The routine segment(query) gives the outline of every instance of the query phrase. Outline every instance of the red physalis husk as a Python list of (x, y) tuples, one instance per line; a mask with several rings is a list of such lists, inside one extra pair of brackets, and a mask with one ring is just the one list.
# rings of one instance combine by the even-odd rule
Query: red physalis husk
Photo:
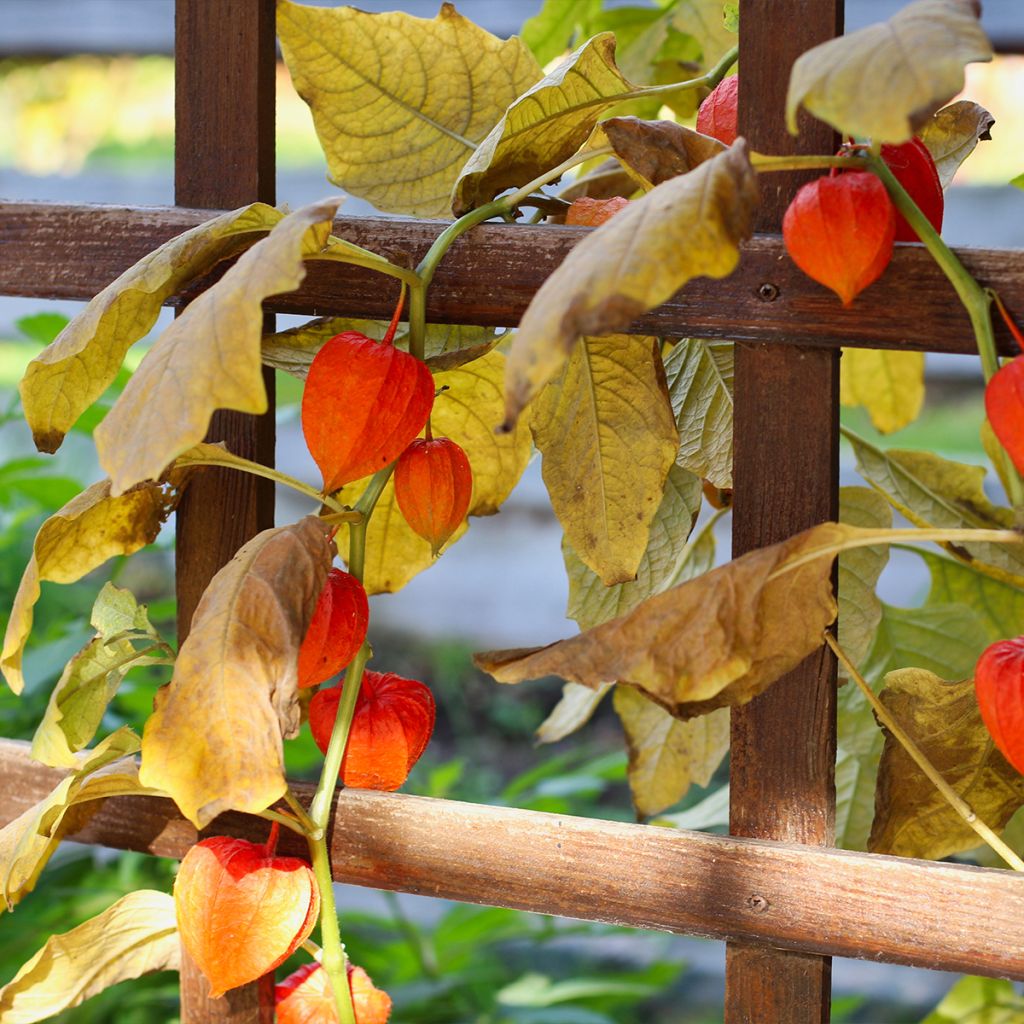
[(363, 644), (367, 633), (369, 612), (367, 596), (362, 585), (353, 575), (333, 567), (321, 592), (311, 621), (301, 645), (298, 660), (298, 688), (308, 688), (328, 680), (348, 665)]
[(473, 478), (469, 462), (462, 448), (448, 438), (414, 440), (400, 456), (394, 474), (395, 497), (399, 508), (408, 524), (417, 534), (430, 542), (435, 555), (465, 519), (471, 502)]
[(566, 213), (565, 224), (569, 225), (597, 227), (604, 223), (627, 205), (629, 201), (624, 197), (618, 196), (605, 199), (601, 199), (585, 196), (573, 201)]
[[(884, 144), (880, 155), (900, 183), (928, 219), (936, 231), (941, 232), (944, 209), (944, 195), (936, 166), (930, 152), (921, 140), (915, 137), (903, 144)], [(918, 235), (902, 215), (897, 210), (895, 241), (914, 242), (920, 241)]]
[(873, 173), (853, 172), (820, 178), (800, 188), (787, 210), (783, 222), (783, 236), (786, 248), (793, 260), (808, 276), (836, 292), (845, 306), (849, 306), (857, 294), (880, 277), (891, 259), (895, 234), (895, 209), (881, 181)]
[(989, 646), (978, 660), (975, 671), (975, 689), (981, 716), (999, 751), (1018, 772), (1024, 773), (1024, 636), (1013, 639), (1000, 641)]
[[(404, 678), (392, 673), (365, 671), (360, 689), (341, 772), (341, 781), (348, 787), (389, 791), (396, 790), (404, 783), (410, 771), (425, 749), (433, 730), (435, 718), (435, 703), (430, 690), (421, 682)], [(313, 738), (322, 751), (326, 753), (338, 711), (343, 685), (322, 690), (315, 694), (310, 704), (309, 719)]]
[(723, 79), (701, 104), (697, 114), (696, 128), (698, 132), (715, 138), (730, 147), (735, 141), (738, 133), (738, 75), (733, 75)]
[[(302, 966), (275, 986), (276, 1024), (337, 1024), (338, 1018), (330, 979), (319, 963), (313, 962)], [(365, 970), (348, 963), (347, 971), (356, 1024), (388, 1024), (392, 1003), (387, 993), (375, 987)]]
[(985, 392), (985, 403), (987, 418), (997, 438), (1012, 460), (1018, 471), (1024, 473), (1024, 356), (1019, 356), (1001, 367), (988, 382)]
[(322, 474), (324, 493), (331, 493), (348, 483), (374, 473), (392, 463), (404, 449), (424, 428), (432, 408), (435, 390), (431, 373), (424, 363), (392, 345), (401, 309), (401, 299), (384, 339), (379, 343), (358, 332), (346, 332), (329, 339), (315, 356), (309, 368), (302, 403), (302, 427), (307, 446)]
[(274, 825), (267, 845), (224, 837), (207, 838), (191, 848), (183, 859), (173, 888), (179, 933), (186, 950), (209, 981), (211, 997), (217, 997), (232, 988), (254, 981), (283, 963), (310, 934), (319, 914), (320, 894), (311, 868), (299, 858), (274, 855), (278, 825)]

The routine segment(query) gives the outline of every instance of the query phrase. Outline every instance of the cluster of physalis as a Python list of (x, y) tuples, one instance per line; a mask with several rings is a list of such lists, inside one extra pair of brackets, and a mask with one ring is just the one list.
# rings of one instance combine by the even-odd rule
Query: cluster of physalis
[[(463, 450), (449, 439), (431, 437), (429, 419), (435, 397), (432, 376), (424, 363), (393, 345), (402, 301), (384, 337), (380, 342), (353, 331), (335, 336), (320, 349), (310, 366), (302, 408), (303, 429), (308, 446), (323, 475), (325, 496), (394, 464), (396, 502), (412, 529), (439, 550), (466, 516), (471, 499), (472, 474)], [(308, 939), (320, 913), (320, 892), (312, 869), (301, 859), (276, 855), (277, 823), (266, 845), (225, 837), (206, 838), (183, 858), (174, 893), (179, 929), (186, 950), (208, 979), (213, 996), (258, 979), (277, 968)], [(425, 684), (390, 673), (363, 671), (339, 778), (348, 787), (389, 791), (399, 789), (427, 745), (435, 723), (435, 702)], [(329, 572), (298, 654), (298, 689), (308, 690), (330, 681), (353, 662), (365, 643), (370, 613), (365, 589), (357, 576), (333, 567)], [(282, 1024), (337, 1021), (332, 983), (318, 961), (303, 966), (275, 987), (277, 1020)], [(347, 972), (356, 1024), (384, 1024), (390, 1013), (391, 1001), (359, 967), (348, 964)], [(327, 754), (345, 683), (317, 690), (308, 705), (311, 733), (319, 748)], [(232, 922), (230, 942), (225, 941), (225, 921)]]

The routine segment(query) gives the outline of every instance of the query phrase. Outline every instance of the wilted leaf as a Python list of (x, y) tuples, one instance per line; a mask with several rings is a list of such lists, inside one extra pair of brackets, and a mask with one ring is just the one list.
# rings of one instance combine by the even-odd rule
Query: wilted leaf
[(1024, 1019), (1024, 997), (1018, 994), (1012, 982), (1000, 979), (976, 977), (961, 977), (949, 990), (934, 1011), (923, 1020), (921, 1024), (1017, 1024)]
[(861, 531), (827, 522), (772, 546), (754, 551), (704, 575), (645, 600), (632, 611), (575, 637), (540, 648), (490, 652), (475, 656), (476, 663), (500, 682), (513, 683), (554, 674), (593, 688), (612, 680), (634, 686), (680, 719), (698, 716), (718, 707), (746, 703), (819, 647), (823, 630), (835, 617), (836, 607), (831, 590), (830, 571), (836, 548)]
[[(882, 607), (875, 590), (879, 578), (889, 559), (888, 545), (852, 549), (841, 554), (838, 567), (839, 643), (852, 663), (857, 667), (866, 655), (882, 616)], [(840, 522), (870, 528), (886, 528), (892, 526), (892, 514), (884, 498), (870, 489), (858, 487), (842, 487), (840, 491)]]
[(380, 210), (423, 217), (447, 216), (452, 188), (464, 163), (515, 100), (543, 76), (541, 70), (521, 39), (500, 40), (461, 16), (450, 3), (443, 3), (437, 17), (429, 21), (400, 12), (368, 14), (351, 7), (314, 7), (278, 0), (277, 27), (283, 53), (299, 94), (311, 107), (314, 124), (333, 179), (341, 188), (370, 202)]
[(677, 449), (677, 436), (656, 339), (617, 335), (581, 340), (559, 377), (551, 381), (537, 400), (531, 420), (535, 442), (543, 457), (542, 474), (555, 512), (575, 553), (610, 586), (635, 578)]
[(797, 109), (802, 104), (813, 115), (831, 125), (843, 135), (871, 138), (876, 143), (900, 143), (909, 139), (937, 110), (964, 87), (964, 64), (992, 60), (992, 50), (968, 0), (918, 0), (897, 12), (891, 19), (814, 47), (796, 60), (791, 73), (785, 114), (790, 132), (797, 133)]
[(287, 785), (284, 775), (282, 739), (296, 735), (299, 725), (297, 666), (299, 648), (333, 558), (325, 524), (308, 516), (295, 525), (267, 530), (257, 535), (213, 578), (194, 614), (189, 634), (179, 653), (171, 683), (159, 691), (143, 737), (140, 777), (144, 785), (159, 787), (171, 795), (184, 815), (201, 829), (225, 809), (260, 812), (283, 795)]
[(574, 683), (566, 683), (559, 701), (536, 732), (537, 742), (546, 743), (558, 742), (582, 727), (590, 719), (612, 684), (604, 684), (594, 689)]
[(112, 985), (156, 971), (180, 969), (180, 944), (178, 939), (173, 898), (168, 894), (151, 890), (141, 890), (127, 894), (103, 912), (65, 933), (51, 936), (41, 950), (32, 957), (0, 991), (0, 1016), (6, 1024), (27, 1024), (48, 1019), (63, 1011), (79, 1005)]
[(116, 555), (130, 554), (154, 540), (163, 522), (177, 505), (184, 482), (183, 474), (174, 474), (169, 485), (146, 484), (113, 498), (109, 480), (104, 480), (92, 485), (43, 523), (35, 539), (32, 557), (22, 577), (9, 618), (0, 665), (8, 684), (15, 693), (20, 693), (24, 683), (21, 667), (24, 645), (31, 630), (34, 606), (40, 595), (40, 582), (72, 583)]
[(586, 25), (601, 9), (601, 0), (575, 0), (571, 4), (561, 0), (544, 0), (541, 10), (523, 23), (520, 33), (522, 41), (527, 45), (541, 65), (545, 65), (568, 50), (581, 25)]
[[(508, 436), (493, 432), (502, 415), (503, 402), (501, 390), (506, 357), (496, 350), (471, 363), (433, 376), (437, 389), (447, 388), (436, 398), (431, 416), (433, 435), (450, 438), (464, 449), (473, 471), (473, 496), (469, 511), (471, 517), (496, 513), (524, 472), (531, 450), (529, 426), (523, 422)], [(364, 584), (369, 594), (401, 590), (409, 580), (433, 563), (432, 545), (410, 529), (395, 502), (393, 480), (388, 482), (367, 528)], [(369, 481), (362, 480), (345, 487), (346, 500), (356, 500)], [(446, 542), (449, 546), (465, 533), (464, 525)], [(343, 554), (348, 544), (340, 544)]]
[(970, 609), (982, 623), (983, 633), (977, 636), (977, 653), (979, 657), (983, 647), (996, 640), (1016, 637), (1024, 632), (1024, 591), (975, 571), (970, 567), (927, 551), (918, 551), (930, 570), (931, 586), (928, 597), (928, 605), (958, 605)]
[(169, 650), (149, 621), (144, 606), (140, 607), (131, 593), (108, 582), (102, 589), (93, 608), (91, 623), (98, 633), (67, 665), (51, 695), (44, 717), (32, 739), (32, 758), (53, 767), (73, 768), (78, 764), (75, 754), (90, 743), (101, 723), (107, 707), (129, 670), (140, 665), (171, 664), (174, 658), (168, 658)]
[(40, 451), (55, 452), (77, 419), (113, 382), (129, 347), (150, 332), (165, 300), (218, 262), (239, 252), (279, 222), (283, 215), (268, 205), (257, 203), (212, 219), (174, 238), (143, 258), (100, 292), (42, 353), (30, 362), (20, 387), (25, 415)]
[(615, 35), (603, 32), (584, 43), (574, 53), (512, 104), (465, 164), (455, 185), (452, 196), (452, 209), (457, 217), (482, 205), (510, 187), (523, 185), (572, 156), (585, 142), (601, 115), (635, 87), (626, 79), (615, 64)]
[(841, 364), (840, 402), (847, 406), (864, 406), (875, 428), (882, 433), (891, 433), (899, 430), (915, 420), (920, 413), (925, 393), (924, 370), (924, 352), (863, 349), (843, 349)]
[(727, 489), (732, 487), (733, 432), (733, 387), (734, 363), (732, 343), (684, 339), (675, 346), (665, 361), (665, 368), (672, 405), (680, 438), (676, 464), (708, 480), (717, 488)]
[(636, 190), (636, 185), (632, 175), (623, 168), (616, 159), (610, 158), (602, 161), (592, 168), (581, 173), (570, 186), (559, 192), (560, 197), (569, 202), (582, 197), (601, 199), (620, 197), (629, 198)]
[[(1024, 801), (1024, 778), (1006, 762), (991, 740), (978, 708), (972, 679), (952, 683), (920, 668), (888, 673), (881, 699), (888, 710), (942, 776), (983, 821), (998, 833)], [(879, 770), (875, 820), (868, 844), (872, 852), (937, 860), (977, 845), (977, 833), (964, 822), (896, 741), (887, 733)]]
[(728, 749), (730, 733), (728, 709), (722, 708), (703, 716), (681, 721), (631, 687), (617, 686), (613, 695), (614, 705), (624, 728), (629, 756), (628, 776), (632, 798), (638, 817), (650, 817), (677, 803), (692, 785), (707, 786)]
[(979, 104), (966, 100), (961, 100), (941, 109), (928, 120), (920, 131), (919, 136), (933, 157), (943, 190), (950, 185), (958, 168), (972, 153), (980, 140), (990, 140), (990, 130), (995, 123), (994, 117)]
[(153, 345), (106, 418), (94, 431), (100, 462), (111, 478), (111, 490), (116, 496), (140, 481), (157, 478), (176, 456), (203, 439), (214, 411), (223, 408), (258, 414), (266, 410), (267, 402), (260, 357), (264, 298), (296, 289), (305, 276), (304, 258), (324, 247), (338, 202), (327, 199), (287, 215), (266, 238), (252, 247), (217, 283), (193, 301)]
[(623, 330), (644, 312), (662, 303), (695, 276), (724, 277), (733, 271), (739, 259), (739, 242), (749, 236), (758, 197), (756, 180), (742, 140), (689, 173), (667, 181), (634, 202), (579, 243), (535, 295), (523, 317), (510, 349), (506, 382), (506, 424), (512, 424), (524, 406), (560, 370), (578, 338)]

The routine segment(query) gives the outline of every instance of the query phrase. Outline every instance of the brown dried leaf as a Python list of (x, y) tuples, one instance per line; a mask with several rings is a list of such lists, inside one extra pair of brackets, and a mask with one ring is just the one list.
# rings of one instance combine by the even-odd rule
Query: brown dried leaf
[(248, 542), (211, 582), (194, 614), (190, 633), (178, 655), (171, 683), (157, 693), (155, 713), (148, 719), (143, 739), (140, 781), (170, 793), (186, 817), (201, 829), (225, 809), (260, 812), (283, 795), (286, 787), (281, 740), (297, 734), (300, 717), (297, 695), (297, 654), (333, 557), (327, 526), (311, 515), (291, 526), (264, 531)]
[(727, 147), (719, 141), (670, 121), (658, 120), (644, 120), (634, 117), (614, 117), (601, 122), (595, 131), (593, 140), (596, 145), (611, 144), (617, 157), (641, 187), (649, 189), (677, 176), (688, 173), (700, 164), (724, 151)]
[(919, 134), (922, 141), (933, 156), (943, 190), (950, 185), (957, 170), (975, 149), (979, 141), (991, 139), (990, 130), (995, 123), (994, 117), (977, 103), (961, 100), (941, 109), (924, 125)]

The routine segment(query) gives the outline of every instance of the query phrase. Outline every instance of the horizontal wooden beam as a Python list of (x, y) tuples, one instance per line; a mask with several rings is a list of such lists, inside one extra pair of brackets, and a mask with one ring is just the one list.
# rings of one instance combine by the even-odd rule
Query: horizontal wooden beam
[[(975, 350), (970, 324), (950, 285), (920, 245), (900, 245), (886, 275), (858, 298), (851, 309), (843, 309), (833, 294), (805, 277), (786, 255), (779, 236), (758, 235), (745, 246), (740, 268), (724, 281), (696, 278), (671, 300), (633, 324), (632, 332), (825, 347), (852, 346), (972, 354)], [(210, 217), (212, 212), (172, 208), (77, 206), (41, 203), (0, 203), (0, 294), (50, 299), (88, 299), (160, 243)], [(432, 322), (515, 326), (537, 288), (590, 228), (484, 224), (459, 241), (443, 263), (429, 292), (428, 317)], [(301, 290), (274, 298), (267, 307), (276, 312), (377, 317), (390, 316), (395, 295), (374, 272), (334, 263), (314, 263)], [(382, 218), (339, 218), (335, 233), (392, 259), (415, 263), (440, 231), (440, 222)], [(962, 261), (981, 282), (998, 290), (1010, 308), (1024, 314), (1024, 251), (960, 250)], [(995, 325), (1003, 354), (1014, 355), (1018, 351), (1002, 324)]]
[[(330, 848), (336, 881), (481, 904), (727, 940), (754, 941), (782, 948), (1024, 980), (1024, 878), (1011, 872), (856, 853), (368, 791), (343, 790), (336, 799)], [(92, 815), (69, 840), (180, 858), (197, 839), (196, 831), (167, 799), (132, 797), (98, 802)], [(62, 774), (30, 761), (27, 744), (0, 740), (0, 825), (6, 823), (50, 792)], [(267, 822), (231, 813), (220, 818), (209, 832), (266, 841)], [(304, 843), (292, 832), (281, 834), (280, 852), (304, 855)], [(308, 804), (313, 786), (296, 783), (294, 790)]]

